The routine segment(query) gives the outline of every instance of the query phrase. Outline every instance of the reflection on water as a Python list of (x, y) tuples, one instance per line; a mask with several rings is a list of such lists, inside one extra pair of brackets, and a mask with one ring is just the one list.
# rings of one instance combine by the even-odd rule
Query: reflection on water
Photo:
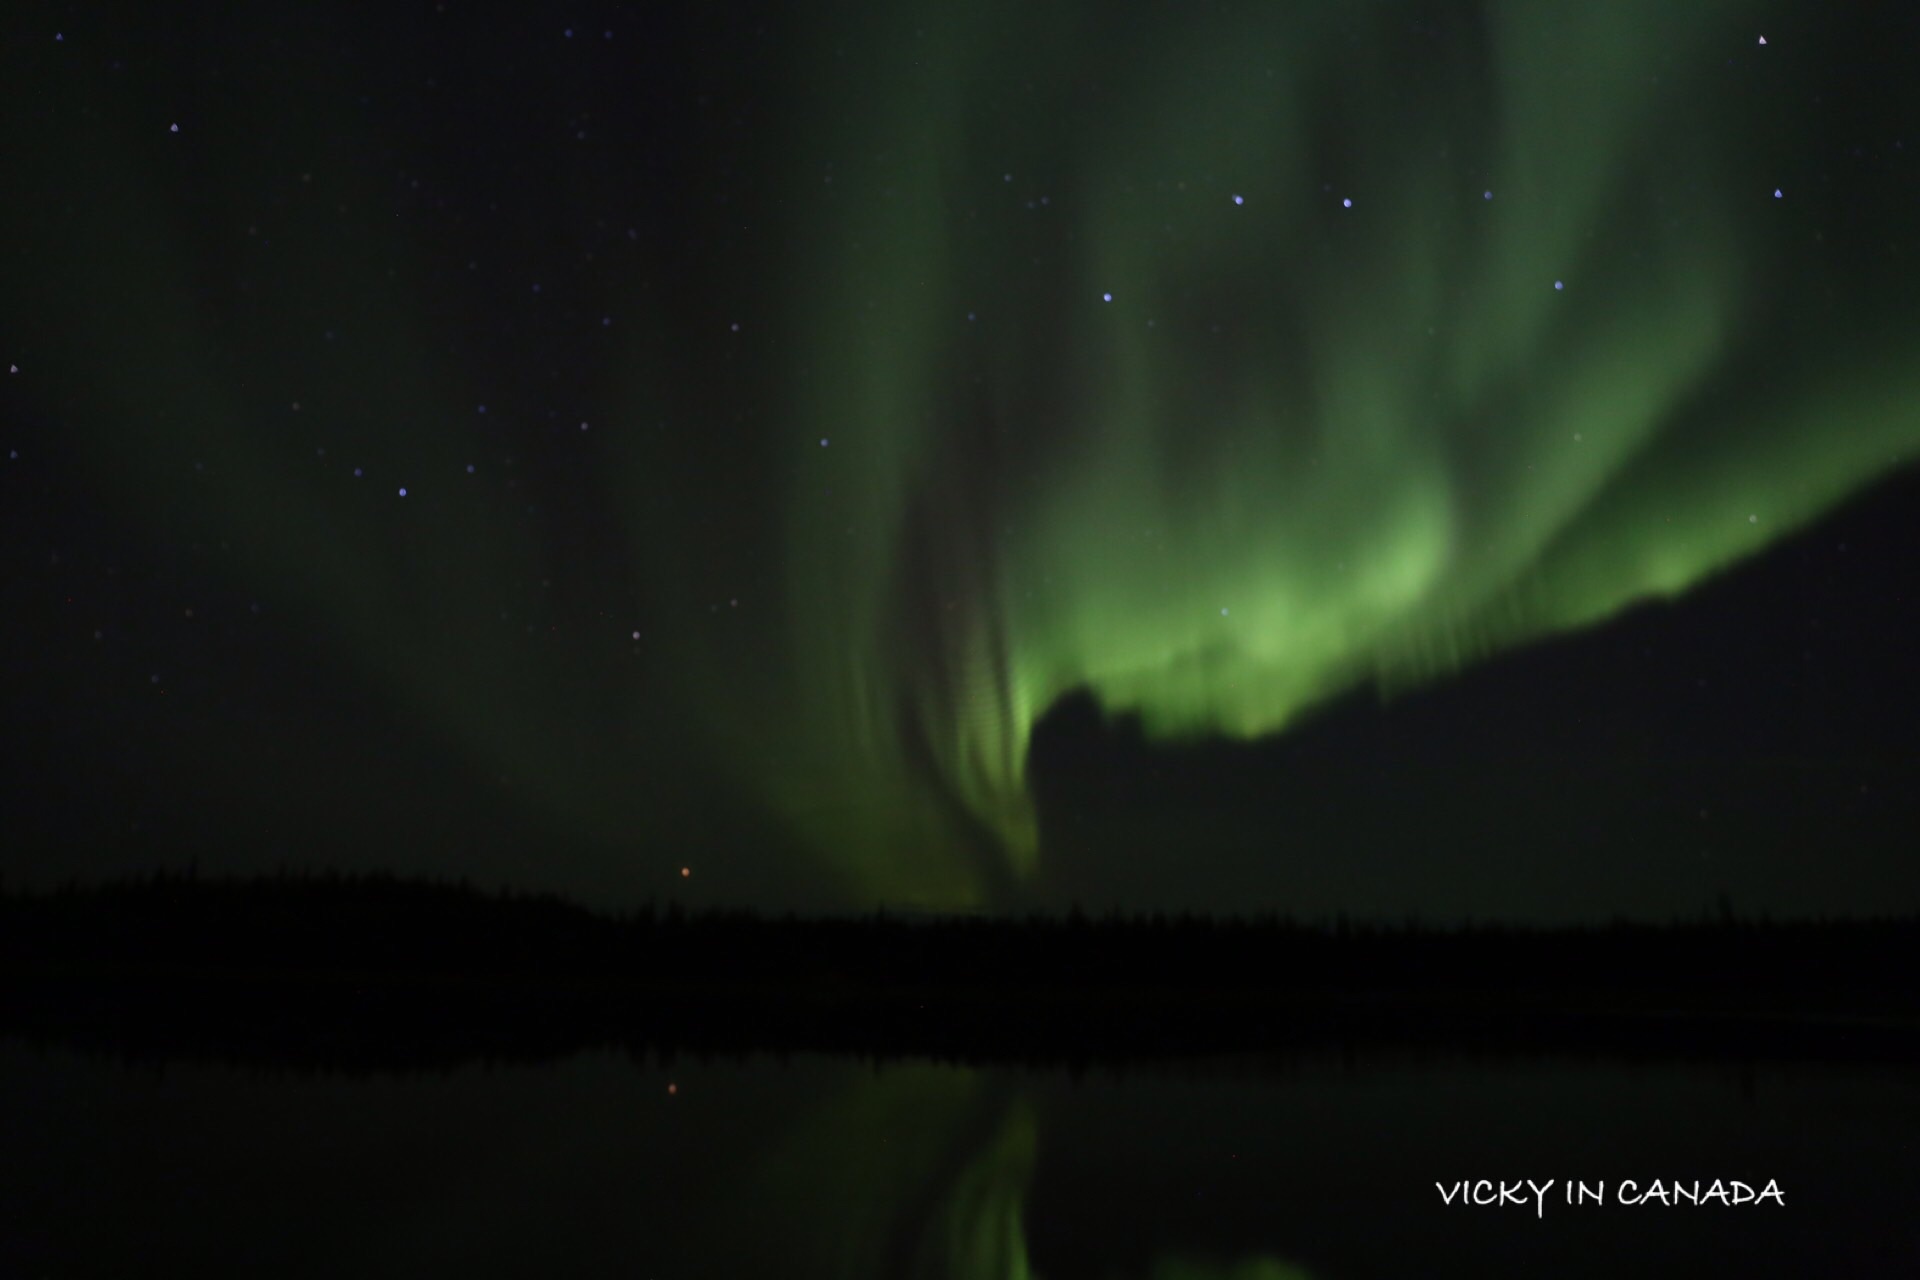
[[(1920, 1078), (1882, 1066), (1716, 1065), (1442, 1057), (1248, 1059), (1084, 1077), (817, 1058), (658, 1062), (589, 1054), (556, 1065), (401, 1077), (296, 1076), (201, 1065), (142, 1067), (7, 1044), (0, 1063), (0, 1274), (527, 1275), (1150, 1278), (1154, 1280), (1261, 1280), (1477, 1272), (1490, 1275), (1911, 1274), (1920, 1255)], [(1434, 1183), (1478, 1178), (1779, 1180), (1786, 1207), (1569, 1206), (1550, 1193), (1542, 1209), (1444, 1207)]]

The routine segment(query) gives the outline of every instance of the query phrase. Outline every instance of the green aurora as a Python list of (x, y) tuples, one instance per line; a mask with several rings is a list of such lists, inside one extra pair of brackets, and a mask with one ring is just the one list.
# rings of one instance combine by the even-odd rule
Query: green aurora
[[(528, 529), (525, 494), (420, 482), (408, 505), (312, 476), (312, 439), (260, 428), (295, 392), (329, 422), (330, 460), (367, 457), (383, 476), (429, 476), (470, 454), (474, 372), (447, 354), (447, 309), (405, 268), (434, 254), (431, 231), (370, 215), (346, 257), (309, 253), (278, 279), (285, 302), (214, 308), (201, 297), (223, 254), (212, 233), (256, 220), (256, 193), (208, 191), (202, 205), (127, 215), (217, 166), (177, 158), (199, 138), (135, 137), (109, 120), (30, 176), (70, 194), (32, 294), (58, 338), (31, 374), (70, 388), (53, 411), (140, 517), (222, 544), (227, 570), (352, 655), (369, 680), (595, 848), (642, 850), (673, 829), (691, 778), (723, 776), (729, 803), (791, 836), (806, 872), (848, 903), (976, 904), (1013, 897), (1045, 858), (1024, 766), (1032, 727), (1063, 694), (1084, 689), (1161, 740), (1277, 734), (1329, 697), (1371, 684), (1388, 697), (1504, 651), (1687, 589), (1806, 523), (1920, 450), (1920, 379), (1900, 262), (1863, 264), (1826, 245), (1826, 226), (1893, 215), (1822, 205), (1814, 129), (1738, 87), (1805, 73), (1787, 11), (1734, 3), (1547, 4), (1438, 5), (1419, 23), (1402, 4), (1226, 7), (1174, 16), (1086, 5), (905, 6), (822, 15), (796, 35), (748, 168), (782, 194), (772, 244), (714, 286), (748, 313), (721, 380), (690, 358), (692, 315), (663, 288), (626, 295), (597, 386), (580, 389), (580, 503), (623, 550), (617, 567)], [(283, 241), (323, 232), (384, 196), (320, 124), (288, 125)], [(298, 86), (235, 69), (225, 91), (259, 117), (294, 119)], [(576, 228), (596, 178), (553, 161), (553, 219)], [(350, 335), (319, 370), (287, 348), (327, 322)], [(560, 634), (564, 660), (528, 674), (534, 624)], [(506, 589), (537, 596), (506, 627), (488, 631)], [(189, 501), (152, 483), (204, 458)], [(321, 167), (329, 202), (299, 203), (304, 164)]]
[[(1495, 5), (1471, 57), (1413, 57), (1397, 6), (1320, 6), (1311, 17), (1271, 8), (1189, 24), (1164, 42), (1112, 38), (1096, 13), (903, 18), (858, 60), (893, 69), (896, 81), (843, 86), (819, 128), (841, 141), (833, 185), (882, 195), (825, 210), (811, 237), (826, 247), (797, 299), (816, 318), (793, 400), (831, 446), (797, 464), (788, 540), (793, 662), (772, 737), (756, 695), (729, 749), (864, 892), (884, 898), (966, 903), (1042, 857), (1022, 773), (1030, 726), (1063, 693), (1083, 687), (1160, 738), (1274, 734), (1319, 701), (1369, 681), (1389, 695), (1524, 642), (1596, 622), (1636, 601), (1676, 594), (1801, 525), (1920, 445), (1920, 378), (1908, 344), (1835, 342), (1764, 267), (1813, 229), (1766, 174), (1803, 171), (1800, 158), (1716, 100), (1710, 70), (1750, 42), (1747, 5), (1545, 6)], [(1756, 370), (1754, 348), (1785, 343), (1824, 353)], [(1041, 190), (1052, 213), (1043, 232), (1005, 211)]]

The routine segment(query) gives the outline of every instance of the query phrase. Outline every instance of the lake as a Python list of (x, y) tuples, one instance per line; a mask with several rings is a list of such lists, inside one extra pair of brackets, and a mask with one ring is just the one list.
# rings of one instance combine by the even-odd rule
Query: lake
[[(340, 1075), (186, 1062), (132, 1063), (10, 1041), (0, 1046), (0, 1270), (7, 1276), (258, 1275), (288, 1276), (1001, 1277), (1281, 1280), (1448, 1274), (1572, 1276), (1920, 1275), (1920, 1072), (1890, 1064), (1694, 1061), (1432, 1051), (1315, 1052), (1067, 1071), (769, 1055), (724, 1058), (586, 1053), (540, 1066), (466, 1066), (442, 1074)], [(1525, 1203), (1443, 1203), (1442, 1189), (1484, 1179), (1465, 1194), (1494, 1199), (1502, 1179)], [(1726, 1202), (1674, 1203), (1675, 1185), (1709, 1198), (1717, 1178)], [(1586, 1183), (1588, 1202), (1567, 1203), (1568, 1179)]]

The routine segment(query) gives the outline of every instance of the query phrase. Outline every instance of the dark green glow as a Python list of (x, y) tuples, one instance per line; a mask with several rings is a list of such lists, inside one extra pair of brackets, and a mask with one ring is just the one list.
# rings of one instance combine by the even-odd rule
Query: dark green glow
[(773, 1215), (759, 1230), (729, 1242), (744, 1256), (740, 1264), (817, 1276), (879, 1276), (896, 1270), (902, 1255), (920, 1257), (938, 1248), (922, 1220), (913, 1220), (906, 1207), (946, 1202), (951, 1196), (949, 1160), (976, 1141), (976, 1124), (991, 1132), (998, 1117), (981, 1096), (986, 1083), (978, 1071), (918, 1064), (846, 1081), (845, 1087), (804, 1113), (766, 1148), (739, 1201), (769, 1206)]
[(1151, 1273), (1153, 1280), (1311, 1280), (1309, 1271), (1269, 1258), (1249, 1258), (1234, 1263), (1217, 1265), (1178, 1259), (1164, 1259), (1157, 1261)]

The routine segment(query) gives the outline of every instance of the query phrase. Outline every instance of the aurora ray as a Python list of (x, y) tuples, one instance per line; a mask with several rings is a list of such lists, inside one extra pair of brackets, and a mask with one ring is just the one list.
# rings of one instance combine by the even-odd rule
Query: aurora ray
[[(1598, 621), (1639, 600), (1676, 594), (1801, 525), (1920, 445), (1920, 384), (1905, 341), (1850, 342), (1796, 282), (1767, 275), (1812, 228), (1760, 175), (1805, 169), (1791, 140), (1757, 134), (1715, 85), (1724, 42), (1753, 6), (1633, 4), (1569, 11), (1519, 3), (1489, 7), (1484, 27), (1408, 32), (1401, 5), (1222, 15), (1169, 43), (1122, 42), (1069, 17), (902, 17), (860, 56), (894, 78), (830, 90), (814, 128), (833, 143), (835, 184), (867, 195), (826, 208), (808, 233), (826, 247), (795, 296), (810, 339), (791, 383), (796, 414), (832, 446), (797, 464), (788, 520), (792, 637), (788, 714), (769, 738), (758, 705), (739, 709), (741, 754), (822, 852), (878, 897), (966, 901), (1032, 869), (1040, 854), (1021, 772), (1031, 724), (1057, 696), (1083, 687), (1160, 738), (1270, 735), (1328, 696), (1371, 681), (1388, 696), (1514, 646)], [(1753, 378), (1756, 351), (1801, 352)]]

